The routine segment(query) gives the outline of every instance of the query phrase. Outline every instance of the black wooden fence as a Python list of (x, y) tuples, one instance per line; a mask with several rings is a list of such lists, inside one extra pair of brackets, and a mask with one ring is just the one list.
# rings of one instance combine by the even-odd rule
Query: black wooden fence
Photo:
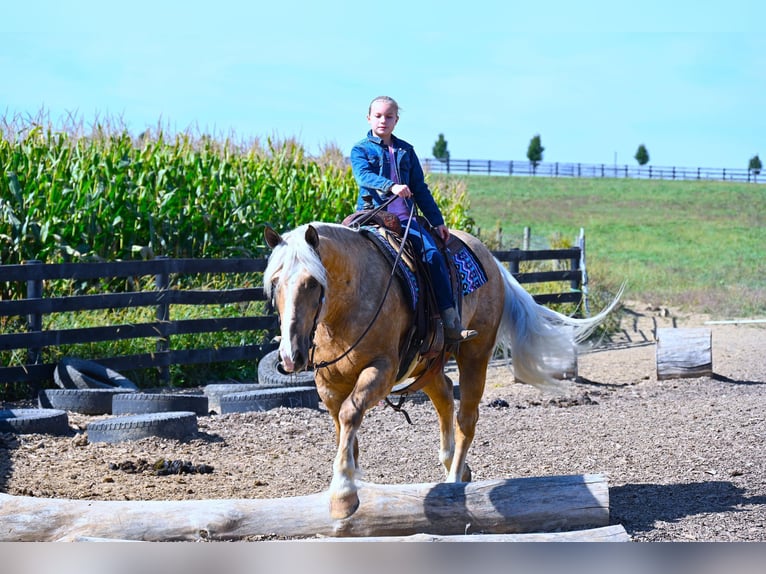
[(759, 179), (760, 174), (747, 169), (688, 167), (675, 167), (603, 164), (564, 163), (556, 162), (540, 162), (535, 166), (527, 160), (522, 161), (451, 159), (443, 161), (431, 158), (424, 158), (421, 162), (424, 168), (433, 173), (443, 173), (488, 175), (595, 178), (624, 178), (678, 180), (706, 180), (748, 182), (766, 182), (766, 177)]
[[(146, 354), (88, 358), (115, 370), (159, 369), (162, 380), (168, 381), (170, 365), (250, 360), (256, 361), (277, 346), (270, 341), (278, 329), (277, 317), (267, 310), (264, 315), (218, 318), (171, 320), (171, 305), (217, 305), (265, 301), (263, 287), (224, 289), (169, 289), (171, 275), (228, 274), (259, 273), (265, 269), (266, 259), (158, 259), (147, 261), (45, 264), (38, 262), (0, 266), (0, 281), (26, 283), (26, 298), (0, 301), (0, 322), (5, 318), (24, 317), (28, 331), (21, 333), (0, 333), (0, 352), (26, 349), (26, 363), (0, 367), (0, 384), (25, 383), (39, 388), (41, 382), (52, 381), (56, 364), (42, 362), (42, 349), (66, 345), (142, 338), (155, 340), (156, 351)], [(577, 248), (535, 251), (515, 250), (492, 252), (497, 259), (507, 263), (520, 283), (564, 282), (560, 292), (534, 295), (538, 303), (581, 303), (587, 282), (582, 248)], [(133, 307), (148, 307), (156, 309), (156, 320), (139, 324), (117, 324), (68, 329), (45, 329), (43, 316), (58, 313)], [(45, 295), (45, 282), (53, 280), (97, 280), (154, 276), (154, 288), (150, 290), (50, 297)], [(267, 333), (260, 344), (172, 350), (172, 336), (196, 333), (213, 333), (223, 331), (258, 331)], [(519, 262), (554, 260), (559, 270), (519, 273)]]

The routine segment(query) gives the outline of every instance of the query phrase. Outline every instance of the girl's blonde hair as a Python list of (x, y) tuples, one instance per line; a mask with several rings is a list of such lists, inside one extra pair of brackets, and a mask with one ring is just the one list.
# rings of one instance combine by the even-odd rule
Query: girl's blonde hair
[(368, 116), (371, 112), (372, 105), (376, 102), (383, 102), (387, 104), (393, 105), (396, 110), (397, 116), (399, 116), (400, 108), (397, 102), (392, 97), (388, 96), (378, 96), (371, 101), (368, 110)]

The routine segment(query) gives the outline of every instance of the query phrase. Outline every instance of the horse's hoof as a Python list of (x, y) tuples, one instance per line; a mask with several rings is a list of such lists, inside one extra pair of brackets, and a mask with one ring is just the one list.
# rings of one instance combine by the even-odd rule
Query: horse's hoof
[(472, 478), (472, 472), (469, 466), (466, 464), (463, 471), (461, 479), (464, 482), (471, 482)]
[(330, 514), (333, 519), (344, 519), (349, 517), (356, 512), (359, 506), (359, 499), (357, 493), (355, 492), (344, 496), (332, 497), (330, 501)]

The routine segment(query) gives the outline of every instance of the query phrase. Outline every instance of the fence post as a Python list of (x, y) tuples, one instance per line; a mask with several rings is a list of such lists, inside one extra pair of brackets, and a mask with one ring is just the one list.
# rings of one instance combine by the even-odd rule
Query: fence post
[(447, 156), (446, 161), (447, 172), (449, 175), (450, 171), (450, 160), (449, 156)]
[[(163, 323), (170, 322), (170, 305), (165, 297), (161, 297), (160, 300), (165, 299), (167, 302), (162, 302), (157, 305), (156, 316), (157, 320)], [(155, 286), (158, 291), (167, 293), (169, 286), (169, 274), (165, 268), (155, 276)], [(170, 347), (169, 342), (170, 335), (166, 332), (162, 332), (158, 338), (156, 344), (156, 350), (158, 354), (167, 353)], [(159, 371), (160, 381), (164, 384), (170, 383), (170, 374), (169, 365), (166, 364), (159, 367)], [(167, 260), (167, 256), (161, 256), (156, 259)]]
[(470, 174), (470, 167), (471, 169), (470, 163), (470, 159), (468, 159), (466, 164), (467, 168), (467, 173)]
[[(26, 299), (41, 299), (43, 295), (43, 283), (42, 279), (31, 279), (27, 281)], [(30, 313), (27, 317), (27, 330), (30, 332), (38, 332), (42, 331), (42, 320), (43, 316), (40, 312)], [(41, 348), (27, 348), (27, 362), (30, 364), (40, 364), (41, 358)], [(29, 260), (22, 262), (26, 265), (42, 265), (42, 261), (38, 260)]]
[[(519, 259), (515, 259), (508, 262), (510, 272), (515, 276), (519, 274), (520, 270), (520, 266)], [(518, 251), (518, 249), (514, 249), (514, 251)]]
[(523, 233), (522, 248), (524, 250), (529, 250), (530, 240), (530, 228), (528, 227), (524, 227)]
[(513, 161), (512, 159), (509, 163), (509, 175), (513, 175)]
[(584, 228), (580, 228), (580, 233), (577, 242), (578, 247), (580, 248), (580, 256), (579, 267), (581, 274), (580, 287), (582, 295), (583, 308), (585, 317), (590, 317), (588, 279), (586, 263), (586, 245)]
[(491, 175), (491, 160), (488, 160), (487, 165), (487, 174), (490, 175)]

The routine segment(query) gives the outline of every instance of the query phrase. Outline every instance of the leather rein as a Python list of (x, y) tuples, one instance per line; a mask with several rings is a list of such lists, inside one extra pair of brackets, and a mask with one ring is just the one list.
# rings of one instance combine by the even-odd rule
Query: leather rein
[[(393, 282), (395, 275), (397, 265), (401, 257), (414, 215), (415, 211), (415, 204), (413, 200), (412, 204), (400, 247), (397, 251), (396, 257), (382, 298), (372, 319), (365, 329), (353, 344), (339, 356), (331, 360), (318, 363), (314, 363), (314, 355), (316, 347), (314, 340), (315, 332), (318, 326), (318, 321), (322, 306), (321, 303), (317, 308), (313, 323), (311, 334), (311, 345), (309, 357), (309, 361), (312, 365), (314, 370), (321, 368), (325, 368), (338, 362), (347, 356), (363, 340), (377, 320), (381, 312)], [(397, 196), (393, 195), (378, 207), (372, 210), (355, 224), (360, 227), (372, 219), (378, 213), (387, 207)], [(324, 303), (324, 289), (320, 301)]]

